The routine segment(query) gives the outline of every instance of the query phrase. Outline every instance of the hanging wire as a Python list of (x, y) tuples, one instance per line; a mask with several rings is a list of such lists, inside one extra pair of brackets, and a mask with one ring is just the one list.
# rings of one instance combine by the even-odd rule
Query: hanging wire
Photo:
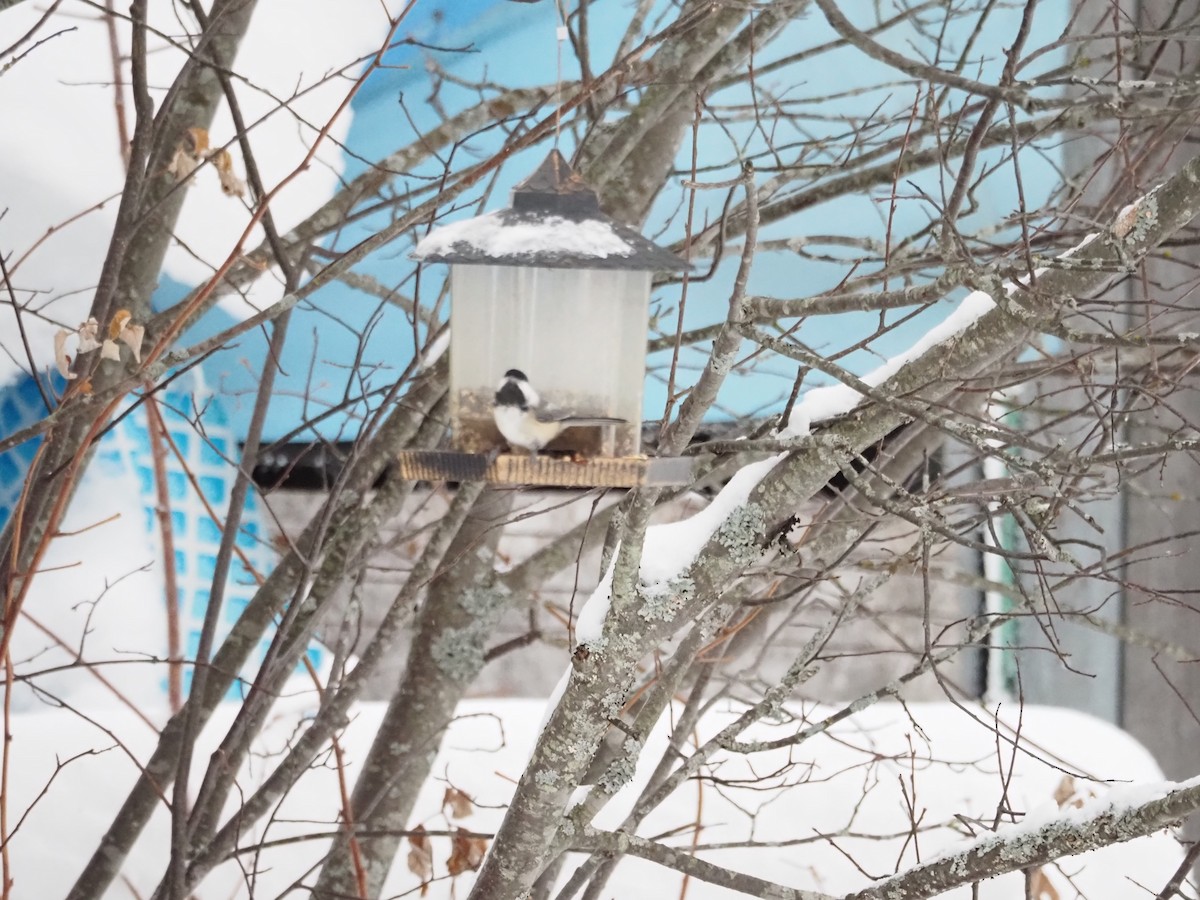
[(563, 0), (556, 0), (556, 6), (559, 16), (560, 23), (556, 30), (556, 82), (555, 95), (556, 99), (555, 118), (554, 149), (558, 150), (559, 146), (561, 127), (561, 112), (563, 100), (562, 89), (563, 45), (569, 35), (566, 12)]

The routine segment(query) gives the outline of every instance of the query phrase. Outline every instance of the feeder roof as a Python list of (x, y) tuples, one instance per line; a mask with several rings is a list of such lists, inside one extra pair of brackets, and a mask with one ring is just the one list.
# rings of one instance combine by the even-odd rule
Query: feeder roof
[(533, 174), (513, 190), (512, 207), (437, 228), (418, 244), (412, 257), (427, 262), (573, 268), (618, 269), (649, 271), (679, 271), (689, 268), (686, 262), (629, 227), (602, 213), (596, 193), (581, 180), (558, 150), (553, 150)]

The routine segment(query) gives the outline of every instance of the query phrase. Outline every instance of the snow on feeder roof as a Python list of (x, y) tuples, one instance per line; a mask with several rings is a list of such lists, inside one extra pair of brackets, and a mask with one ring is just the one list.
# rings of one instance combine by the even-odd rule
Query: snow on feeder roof
[(619, 269), (639, 271), (680, 271), (688, 268), (688, 263), (601, 211), (597, 195), (574, 171), (556, 148), (533, 174), (513, 190), (512, 207), (436, 228), (415, 248), (412, 257), (423, 262), (574, 268)]

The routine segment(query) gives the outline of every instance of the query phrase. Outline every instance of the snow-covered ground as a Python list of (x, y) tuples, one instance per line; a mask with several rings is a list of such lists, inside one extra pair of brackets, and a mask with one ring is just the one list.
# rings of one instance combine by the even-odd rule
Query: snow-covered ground
[[(775, 846), (714, 849), (702, 854), (710, 861), (782, 884), (837, 893), (865, 887), (871, 880), (956, 848), (989, 829), (1007, 796), (1005, 821), (1079, 814), (1069, 801), (1062, 813), (1054, 796), (1073, 773), (1077, 800), (1128, 790), (1125, 784), (1154, 785), (1163, 777), (1147, 752), (1122, 731), (1089, 717), (1063, 709), (1027, 707), (1020, 719), (1020, 750), (1009, 743), (1018, 725), (1017, 709), (1002, 710), (998, 729), (988, 713), (944, 704), (879, 704), (800, 746), (745, 757), (725, 754), (647, 819), (639, 833), (681, 847), (760, 840)], [(48, 709), (14, 717), (8, 821), (22, 819), (10, 847), (16, 897), (62, 897), (117, 808), (155, 742), (152, 730), (123, 708), (88, 712), (91, 722), (70, 711)], [(481, 700), (462, 704), (412, 818), (432, 833), (461, 827), (485, 834), (497, 828), (538, 729), (543, 707), (539, 701)], [(218, 870), (195, 894), (201, 899), (286, 896), (296, 880), (318, 867), (328, 842), (321, 839), (276, 844), (255, 855), (255, 843), (330, 831), (338, 810), (338, 786), (331, 760), (311, 770), (266, 826), (260, 825), (241, 842), (247, 851)], [(1182, 856), (1174, 837), (1164, 833), (1067, 860), (1045, 872), (1063, 898), (1079, 896), (1100, 900), (1151, 896), (1165, 884)], [(109, 897), (148, 897), (166, 864), (170, 821), (161, 807)], [(604, 897), (640, 898), (679, 897), (680, 874), (630, 857), (621, 863)], [(241, 779), (246, 791), (260, 781), (271, 757), (285, 747), (304, 705), (297, 699), (271, 726)], [(665, 744), (670, 727), (664, 725), (650, 740), (635, 782), (624, 789), (594, 823), (608, 829), (619, 823)], [(351, 769), (363, 758), (385, 707), (366, 703), (358, 707), (341, 743)], [(435, 880), (429, 898), (465, 897), (473, 876), (447, 877), (450, 838), (434, 834), (431, 841)], [(1016, 873), (983, 885), (980, 897), (1022, 899), (1024, 878)], [(418, 887), (405, 864), (410, 846), (405, 842), (383, 896), (394, 896)], [(469, 795), (476, 805), (472, 815), (457, 819), (439, 804), (451, 785)], [(196, 759), (201, 761), (235, 710), (228, 705), (220, 710)], [(686, 893), (691, 900), (739, 896), (694, 879)], [(703, 719), (698, 731), (704, 739), (729, 722), (733, 712), (723, 709)], [(745, 733), (745, 739), (780, 737), (796, 726), (763, 724)], [(812, 706), (791, 711), (814, 721), (833, 710)], [(946, 896), (968, 897), (968, 888)]]

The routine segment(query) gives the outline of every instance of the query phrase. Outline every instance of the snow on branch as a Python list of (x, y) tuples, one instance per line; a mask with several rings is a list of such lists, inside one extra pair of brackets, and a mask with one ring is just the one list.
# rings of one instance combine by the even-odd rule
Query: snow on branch
[(1200, 776), (1181, 783), (1166, 782), (1123, 787), (1081, 805), (1057, 810), (1051, 816), (1034, 816), (980, 838), (967, 847), (939, 857), (845, 898), (845, 900), (892, 900), (933, 897), (955, 887), (1047, 863), (1057, 859), (1142, 837), (1167, 827), (1200, 808)]
[[(878, 387), (895, 374), (905, 365), (959, 335), (997, 306), (994, 297), (981, 289), (969, 293), (943, 321), (933, 327), (907, 349), (892, 357), (861, 377), (861, 383), (869, 387)], [(808, 434), (811, 425), (851, 412), (865, 397), (853, 385), (842, 383), (810, 389), (794, 406), (783, 436), (802, 436)], [(1069, 259), (1096, 239), (1098, 234), (1090, 233), (1078, 243), (1058, 256), (1060, 260)], [(1003, 288), (1006, 296), (1029, 287), (1010, 280), (1005, 282)], [(1122, 210), (1122, 215), (1129, 218), (1128, 211), (1140, 208), (1140, 200)], [(1129, 226), (1120, 232), (1121, 219), (1113, 229), (1122, 235), (1129, 232)], [(1034, 276), (1040, 276), (1046, 270), (1038, 269)]]
[[(935, 896), (954, 888), (1144, 836), (1160, 830), (1183, 818), (1200, 804), (1200, 777), (1181, 783), (1166, 782), (1122, 787), (1077, 806), (1053, 807), (1052, 812), (1031, 815), (1022, 822), (983, 836), (964, 848), (940, 856), (849, 896), (842, 900), (913, 900)], [(833, 895), (789, 887), (707, 862), (679, 849), (627, 833), (603, 831), (588, 827), (573, 840), (573, 850), (591, 852), (599, 851), (640, 857), (688, 874), (706, 882), (754, 896), (784, 900), (833, 900)]]

